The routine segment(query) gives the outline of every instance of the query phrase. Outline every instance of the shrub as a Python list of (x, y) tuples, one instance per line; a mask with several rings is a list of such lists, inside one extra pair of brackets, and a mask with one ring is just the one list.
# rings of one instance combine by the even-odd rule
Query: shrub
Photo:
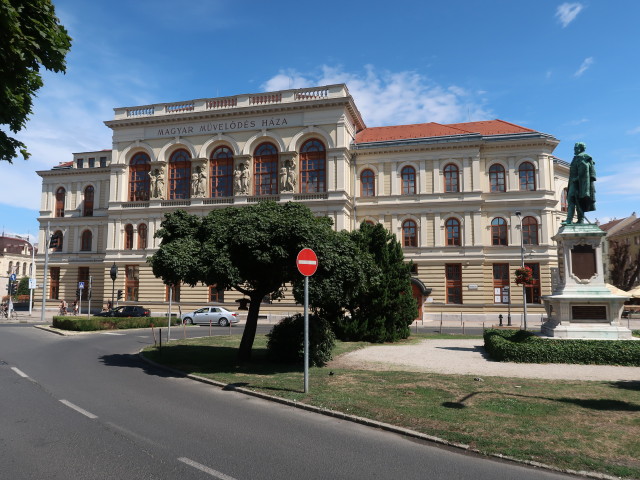
[[(75, 331), (92, 331), (116, 329), (147, 328), (153, 324), (161, 327), (167, 324), (167, 319), (163, 317), (96, 317), (58, 316), (53, 316), (53, 327), (64, 330)], [(177, 325), (177, 320), (172, 317), (172, 325)]]
[[(267, 336), (268, 340), (267, 345), (268, 355), (270, 360), (289, 363), (295, 363), (304, 361), (304, 318), (300, 313), (283, 319), (275, 325)], [(335, 336), (329, 323), (323, 318), (316, 315), (309, 315), (309, 365), (314, 366), (324, 366), (332, 357), (332, 351), (335, 345)]]
[(528, 331), (522, 331), (487, 329), (484, 333), (484, 346), (490, 357), (495, 360), (526, 363), (553, 363), (640, 366), (640, 341), (629, 340), (543, 339)]

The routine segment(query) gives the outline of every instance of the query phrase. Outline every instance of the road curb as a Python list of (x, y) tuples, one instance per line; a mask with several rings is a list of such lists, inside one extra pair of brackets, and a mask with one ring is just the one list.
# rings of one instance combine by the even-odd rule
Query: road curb
[(188, 374), (180, 370), (160, 364), (144, 356), (142, 348), (138, 354), (139, 358), (145, 362), (155, 367), (192, 380), (218, 387), (227, 391), (233, 391), (292, 407), (375, 428), (405, 436), (461, 450), (481, 456), (510, 462), (560, 473), (603, 480), (618, 480), (622, 478), (600, 473), (584, 471), (577, 471), (569, 469), (563, 469), (538, 462), (519, 459), (500, 454), (488, 454), (464, 444), (453, 442), (409, 429), (333, 410), (306, 404), (274, 396), (244, 388), (235, 384), (229, 384), (192, 374)]

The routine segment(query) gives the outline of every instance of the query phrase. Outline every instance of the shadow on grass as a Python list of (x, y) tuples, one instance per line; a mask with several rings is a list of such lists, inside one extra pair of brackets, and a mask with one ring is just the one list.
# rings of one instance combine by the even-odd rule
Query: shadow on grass
[(640, 391), (640, 381), (632, 380), (620, 380), (622, 381), (610, 382), (611, 386), (621, 389), (636, 391)]
[(105, 366), (117, 367), (138, 368), (143, 370), (146, 374), (167, 378), (172, 378), (183, 377), (186, 375), (172, 372), (162, 368), (156, 367), (140, 359), (137, 354), (112, 354), (99, 357), (99, 359)]
[(542, 400), (571, 404), (584, 408), (601, 411), (622, 411), (635, 412), (640, 411), (640, 406), (636, 404), (624, 401), (608, 399), (592, 399), (570, 398), (565, 397), (561, 398), (554, 398), (546, 397), (511, 394), (503, 392), (489, 391), (476, 391), (467, 395), (456, 402), (452, 402), (448, 401), (441, 404), (443, 407), (453, 409), (461, 409), (466, 408), (465, 402), (471, 398), (478, 395), (497, 395), (503, 397), (507, 397), (519, 399)]

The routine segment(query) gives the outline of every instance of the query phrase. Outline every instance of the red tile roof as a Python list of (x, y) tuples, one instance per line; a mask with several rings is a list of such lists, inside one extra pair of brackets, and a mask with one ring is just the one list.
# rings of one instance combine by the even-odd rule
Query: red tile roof
[(615, 219), (608, 222), (602, 225), (600, 225), (600, 229), (601, 229), (606, 232), (607, 231), (616, 225), (626, 219), (623, 219), (625, 218), (621, 219)]
[(618, 231), (613, 234), (612, 237), (622, 236), (627, 235), (633, 234), (640, 233), (640, 218), (627, 225), (622, 228)]
[(472, 133), (476, 133), (487, 136), (493, 135), (536, 132), (533, 130), (500, 120), (496, 120), (451, 124), (425, 123), (421, 124), (366, 128), (356, 135), (356, 143), (361, 143), (398, 140), (405, 139), (434, 137), (456, 135), (462, 135)]

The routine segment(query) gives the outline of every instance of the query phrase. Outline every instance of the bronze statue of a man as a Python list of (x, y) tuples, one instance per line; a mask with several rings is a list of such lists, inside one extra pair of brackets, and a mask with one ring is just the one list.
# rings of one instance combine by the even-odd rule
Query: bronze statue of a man
[(595, 164), (592, 159), (588, 154), (584, 153), (586, 148), (585, 143), (577, 142), (574, 147), (574, 156), (570, 166), (570, 171), (567, 197), (568, 207), (568, 212), (566, 220), (562, 224), (567, 225), (572, 224), (574, 213), (577, 217), (575, 223), (580, 224), (584, 223), (584, 212), (595, 211), (595, 183), (596, 179)]

